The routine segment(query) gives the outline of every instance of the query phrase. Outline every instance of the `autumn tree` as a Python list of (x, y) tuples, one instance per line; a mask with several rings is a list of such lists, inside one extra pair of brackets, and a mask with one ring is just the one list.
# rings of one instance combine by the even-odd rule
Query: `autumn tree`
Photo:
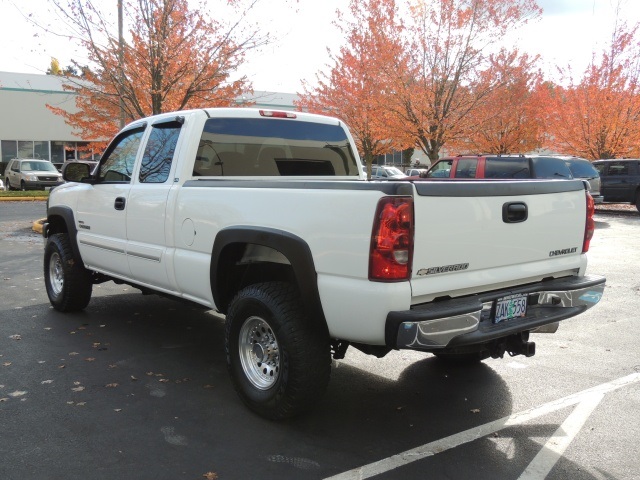
[(517, 49), (510, 51), (503, 49), (498, 53), (489, 55), (490, 66), (480, 74), (476, 87), (487, 93), (483, 97), (467, 115), (467, 131), (461, 138), (455, 138), (447, 145), (451, 149), (457, 149), (462, 152), (478, 152), (498, 154), (521, 153), (537, 149), (541, 146), (543, 133), (543, 113), (544, 109), (539, 92), (543, 78), (541, 72), (535, 68), (538, 57), (530, 57), (526, 54), (520, 54)]
[(402, 118), (408, 135), (414, 138), (417, 146), (433, 161), (437, 159), (441, 149), (445, 144), (461, 139), (470, 129), (470, 114), (484, 98), (501, 85), (498, 78), (491, 82), (480, 82), (480, 72), (488, 68), (488, 49), (503, 39), (504, 35), (542, 13), (534, 0), (414, 0), (410, 7), (406, 30), (411, 33), (408, 50), (409, 65), (407, 70), (396, 69), (385, 72), (395, 78), (394, 97), (394, 109)]
[(329, 52), (333, 65), (328, 73), (317, 74), (317, 85), (304, 84), (305, 93), (301, 94), (296, 106), (309, 111), (337, 116), (346, 121), (355, 140), (359, 151), (365, 162), (370, 176), (373, 158), (394, 148), (401, 149), (409, 145), (412, 141), (404, 135), (397, 118), (388, 108), (389, 86), (384, 74), (404, 53), (400, 35), (401, 27), (398, 21), (395, 0), (350, 0), (348, 17), (338, 11), (337, 26), (345, 37), (345, 43), (335, 55)]
[(568, 86), (548, 85), (547, 89), (549, 112), (547, 120), (548, 126), (548, 145), (556, 151), (592, 159), (610, 158), (636, 156), (640, 155), (640, 46), (638, 38), (638, 24), (630, 27), (622, 21), (614, 29), (610, 46), (599, 55), (595, 55), (579, 81), (574, 81), (570, 70), (563, 69)]
[(122, 112), (126, 122), (149, 115), (186, 108), (228, 106), (244, 91), (251, 90), (246, 77), (232, 80), (231, 76), (242, 63), (246, 52), (265, 43), (269, 39), (255, 30), (243, 29), (242, 20), (257, 0), (249, 0), (249, 5), (242, 9), (242, 0), (227, 2), (239, 6), (234, 21), (213, 20), (200, 10), (191, 10), (188, 0), (132, 0), (124, 5), (130, 27), (123, 43), (107, 17), (92, 0), (52, 0), (62, 17), (66, 19), (69, 29), (75, 32), (72, 36), (85, 48), (92, 69), (86, 71), (82, 82), (72, 81), (67, 88), (78, 94), (76, 98), (77, 112), (70, 112), (51, 106), (51, 110), (63, 116), (66, 122), (74, 127), (83, 138), (109, 139), (119, 128), (118, 120)]

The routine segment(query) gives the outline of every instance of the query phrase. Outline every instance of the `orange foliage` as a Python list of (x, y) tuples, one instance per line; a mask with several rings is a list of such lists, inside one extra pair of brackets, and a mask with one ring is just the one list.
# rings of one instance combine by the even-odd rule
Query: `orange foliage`
[(402, 149), (413, 143), (403, 133), (397, 117), (388, 109), (388, 81), (384, 72), (396, 67), (399, 58), (403, 58), (403, 48), (399, 36), (401, 28), (396, 19), (396, 6), (394, 0), (351, 0), (349, 8), (352, 20), (348, 21), (340, 13), (338, 26), (346, 37), (346, 45), (341, 48), (338, 56), (331, 56), (334, 64), (329, 74), (318, 75), (317, 87), (306, 83), (297, 106), (312, 112), (329, 114), (342, 118), (349, 126), (361, 154), (370, 170), (373, 157), (397, 149)]
[(429, 157), (432, 161), (437, 159), (441, 148), (446, 144), (463, 138), (474, 123), (469, 114), (496, 86), (497, 82), (487, 84), (479, 81), (480, 71), (486, 67), (487, 59), (486, 48), (501, 40), (506, 32), (510, 31), (542, 12), (534, 0), (416, 0), (411, 7), (407, 31), (413, 35), (408, 51), (410, 61), (408, 71), (395, 71), (395, 111), (402, 116), (408, 134), (416, 139), (417, 144)]
[(574, 82), (569, 72), (564, 71), (569, 81), (569, 86), (564, 87), (548, 85), (546, 91), (548, 108), (548, 145), (555, 150), (565, 153), (592, 159), (640, 156), (640, 45), (637, 38), (638, 24), (629, 29), (624, 23), (616, 27), (609, 51), (603, 52), (599, 61), (594, 58), (579, 82)]
[(490, 55), (491, 65), (486, 71), (482, 72), (478, 84), (480, 89), (487, 92), (483, 98), (467, 116), (467, 131), (463, 138), (454, 139), (447, 145), (450, 150), (457, 148), (461, 153), (489, 153), (498, 154), (521, 153), (540, 148), (543, 131), (543, 123), (542, 106), (538, 92), (538, 88), (542, 80), (542, 73), (533, 69), (538, 57), (530, 59), (528, 55), (520, 55), (517, 50), (508, 52), (504, 49), (496, 55)]
[(131, 28), (129, 33), (130, 43), (125, 43), (120, 63), (118, 37), (108, 30), (105, 21), (89, 0), (69, 0), (65, 15), (80, 33), (80, 41), (87, 50), (92, 69), (84, 71), (83, 80), (71, 79), (68, 89), (78, 94), (76, 98), (77, 112), (68, 112), (52, 106), (48, 107), (55, 113), (63, 116), (66, 122), (75, 128), (80, 137), (104, 141), (114, 135), (119, 128), (120, 110), (122, 105), (125, 123), (149, 115), (182, 109), (234, 105), (236, 97), (250, 87), (245, 77), (231, 82), (230, 76), (242, 62), (245, 51), (265, 41), (252, 33), (244, 40), (235, 39), (234, 30), (237, 26), (227, 27), (219, 22), (207, 19), (200, 11), (190, 10), (188, 0), (138, 0), (127, 5), (125, 11), (132, 12)]

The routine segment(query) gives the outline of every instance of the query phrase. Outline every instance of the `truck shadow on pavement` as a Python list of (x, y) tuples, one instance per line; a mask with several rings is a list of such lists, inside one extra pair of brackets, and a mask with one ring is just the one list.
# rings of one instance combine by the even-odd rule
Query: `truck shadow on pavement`
[[(1, 360), (12, 364), (3, 370), (0, 410), (5, 410), (3, 434), (8, 458), (16, 459), (8, 470), (0, 466), (1, 478), (142, 478), (170, 479), (197, 478), (214, 471), (220, 479), (249, 478), (325, 478), (512, 414), (510, 388), (488, 363), (466, 368), (448, 366), (430, 355), (411, 352), (392, 352), (383, 359), (374, 359), (349, 350), (346, 360), (335, 362), (329, 388), (316, 408), (304, 416), (282, 423), (266, 421), (247, 410), (236, 395), (227, 374), (223, 347), (224, 321), (197, 308), (154, 296), (124, 293), (95, 296), (85, 311), (77, 314), (59, 314), (44, 303), (20, 309), (20, 322), (10, 323), (20, 340), (0, 338)], [(531, 438), (550, 436), (559, 426), (540, 424), (502, 432), (494, 439), (480, 439), (402, 468), (405, 478), (424, 478), (425, 461), (434, 478), (517, 478), (539, 449)], [(398, 478), (395, 471), (376, 478)], [(25, 392), (19, 397), (8, 396), (7, 392)]]

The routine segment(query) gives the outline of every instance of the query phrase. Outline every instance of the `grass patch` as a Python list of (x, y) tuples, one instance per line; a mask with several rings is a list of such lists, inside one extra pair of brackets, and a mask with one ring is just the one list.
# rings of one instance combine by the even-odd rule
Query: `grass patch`
[(22, 198), (26, 197), (30, 198), (43, 197), (49, 197), (49, 191), (37, 190), (30, 190), (28, 191), (0, 191), (0, 198), (13, 197), (22, 197)]

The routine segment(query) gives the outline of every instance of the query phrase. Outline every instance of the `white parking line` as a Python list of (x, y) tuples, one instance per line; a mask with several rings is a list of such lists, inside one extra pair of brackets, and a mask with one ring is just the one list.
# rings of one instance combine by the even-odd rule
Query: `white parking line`
[[(485, 437), (510, 426), (519, 425), (531, 420), (567, 407), (580, 404), (553, 436), (558, 444), (555, 454), (548, 453), (554, 449), (545, 445), (546, 454), (536, 456), (531, 464), (533, 469), (552, 468), (573, 438), (578, 432), (590, 414), (597, 406), (605, 394), (640, 381), (640, 373), (635, 373), (562, 398), (494, 421), (415, 448), (373, 463), (330, 477), (324, 480), (359, 480), (373, 477), (411, 463), (437, 454), (466, 443)], [(541, 478), (525, 475), (533, 475), (527, 468), (520, 479)], [(563, 436), (563, 440), (558, 443), (557, 436)]]
[(583, 426), (590, 415), (600, 403), (604, 397), (604, 393), (598, 392), (594, 392), (589, 395), (582, 401), (577, 406), (569, 416), (547, 442), (521, 475), (518, 480), (537, 480), (545, 478), (563, 454), (566, 449)]

